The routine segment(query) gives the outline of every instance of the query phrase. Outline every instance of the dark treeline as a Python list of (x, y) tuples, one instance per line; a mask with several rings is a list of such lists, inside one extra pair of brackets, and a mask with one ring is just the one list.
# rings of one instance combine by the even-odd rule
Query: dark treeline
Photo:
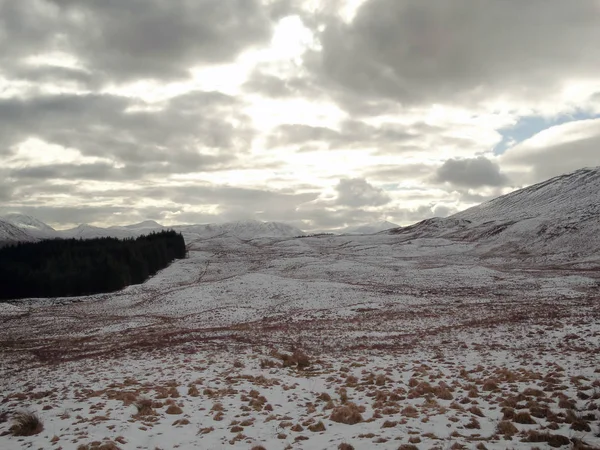
[(163, 231), (134, 239), (101, 238), (86, 240), (48, 240), (35, 243), (22, 243), (12, 246), (0, 248), (0, 300), (34, 297), (66, 297), (111, 292), (121, 289), (128, 285), (141, 283), (167, 266), (175, 259), (186, 258), (186, 247), (182, 235), (173, 231)]

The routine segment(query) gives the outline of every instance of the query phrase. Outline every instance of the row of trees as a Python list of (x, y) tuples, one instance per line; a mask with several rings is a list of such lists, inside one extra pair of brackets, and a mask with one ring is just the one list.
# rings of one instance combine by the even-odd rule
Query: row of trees
[(12, 246), (0, 248), (0, 300), (36, 297), (62, 297), (86, 295), (116, 291), (129, 285), (142, 283), (148, 278), (167, 266), (175, 259), (185, 258), (186, 254), (185, 242), (182, 235), (173, 231), (163, 231), (134, 239), (101, 238), (86, 240), (48, 240), (35, 243), (22, 243)]

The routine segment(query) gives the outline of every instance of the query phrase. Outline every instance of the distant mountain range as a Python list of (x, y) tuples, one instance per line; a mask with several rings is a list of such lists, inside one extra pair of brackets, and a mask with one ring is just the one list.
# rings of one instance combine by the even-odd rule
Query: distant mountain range
[[(596, 256), (600, 253), (600, 167), (578, 170), (511, 193), (445, 218), (431, 218), (407, 227), (400, 227), (390, 222), (381, 222), (338, 230), (337, 234), (368, 234), (381, 233), (397, 235), (400, 239), (437, 238), (476, 243), (480, 252), (486, 252), (492, 255), (551, 255), (561, 258)], [(0, 242), (31, 241), (52, 238), (80, 238), (111, 237), (124, 238), (137, 236), (161, 229), (173, 229), (182, 233), (187, 241), (222, 236), (231, 236), (243, 239), (264, 238), (286, 238), (304, 235), (303, 231), (288, 224), (277, 222), (264, 222), (252, 220), (218, 224), (163, 226), (153, 220), (131, 225), (102, 228), (84, 224), (72, 229), (58, 231), (34, 218), (19, 214), (11, 214), (0, 218)]]
[(351, 234), (355, 235), (368, 234), (373, 234), (392, 229), (400, 227), (398, 225), (388, 221), (381, 221), (378, 222), (356, 226), (349, 227), (336, 231), (336, 233), (343, 234)]
[(414, 225), (388, 231), (406, 239), (427, 238), (444, 238), (477, 243), (481, 252), (486, 252), (491, 256), (508, 254), (525, 256), (532, 255), (539, 257), (545, 255), (563, 259), (574, 258), (597, 257), (600, 251), (600, 167), (578, 170), (511, 193), (445, 218), (434, 218), (425, 220)]
[(264, 222), (252, 220), (218, 224), (194, 225), (181, 225), (166, 227), (154, 221), (145, 221), (137, 224), (104, 228), (83, 224), (69, 230), (56, 230), (36, 219), (22, 214), (11, 214), (0, 218), (0, 242), (12, 242), (17, 241), (32, 242), (44, 239), (67, 238), (88, 239), (104, 237), (126, 238), (133, 237), (165, 229), (173, 229), (182, 233), (188, 239), (208, 238), (218, 236), (232, 236), (244, 239), (248, 239), (265, 237), (284, 238), (304, 235), (303, 231), (288, 224), (276, 222)]

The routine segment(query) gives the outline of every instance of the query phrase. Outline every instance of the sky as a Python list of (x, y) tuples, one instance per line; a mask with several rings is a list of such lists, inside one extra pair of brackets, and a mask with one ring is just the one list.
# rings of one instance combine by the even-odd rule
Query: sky
[(600, 166), (600, 4), (600, 0), (452, 0), (39, 0), (0, 0), (0, 214), (15, 212), (31, 215), (59, 229), (88, 223), (99, 226), (120, 225), (151, 219), (164, 224), (203, 223), (252, 219), (287, 222), (306, 230), (327, 230), (387, 220), (404, 226), (432, 216), (445, 216), (519, 188), (586, 166)]

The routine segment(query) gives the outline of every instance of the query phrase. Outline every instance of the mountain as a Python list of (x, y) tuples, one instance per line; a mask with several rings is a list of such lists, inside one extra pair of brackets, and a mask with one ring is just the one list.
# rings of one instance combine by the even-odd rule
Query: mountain
[(57, 237), (57, 232), (53, 228), (42, 222), (30, 216), (14, 213), (5, 215), (1, 219), (17, 227), (30, 237), (36, 239), (48, 239)]
[(358, 226), (348, 227), (337, 231), (337, 233), (342, 234), (373, 234), (391, 229), (397, 228), (400, 226), (388, 221), (380, 221), (372, 223), (365, 224)]
[(36, 239), (27, 233), (23, 230), (12, 223), (4, 219), (0, 219), (0, 247), (5, 244), (13, 242), (26, 242), (35, 241)]
[(206, 238), (218, 236), (231, 236), (246, 239), (260, 238), (264, 237), (277, 238), (284, 238), (304, 235), (303, 231), (291, 225), (279, 222), (265, 222), (254, 220), (247, 220), (217, 224), (195, 225), (185, 225), (173, 226), (172, 228), (185, 234), (189, 234), (196, 235), (197, 238)]
[(600, 250), (600, 167), (577, 170), (502, 196), (449, 217), (428, 219), (412, 226), (393, 230), (389, 232), (411, 239), (418, 238), (443, 238), (475, 242), (479, 251), (488, 253), (492, 256), (501, 255), (545, 256), (554, 259), (584, 258), (598, 254)]
[(121, 239), (134, 237), (165, 229), (174, 229), (184, 234), (187, 240), (220, 236), (230, 236), (244, 239), (263, 238), (282, 238), (299, 236), (305, 233), (301, 230), (288, 224), (277, 222), (264, 222), (253, 220), (216, 224), (194, 225), (182, 225), (170, 227), (165, 227), (154, 221), (150, 220), (130, 225), (104, 228), (83, 224), (71, 229), (57, 231), (35, 218), (19, 214), (12, 214), (0, 219), (0, 243), (17, 242), (29, 242), (53, 238), (74, 239), (87, 239), (107, 237), (113, 237)]
[(159, 230), (164, 228), (163, 226), (155, 221), (151, 220), (147, 220), (136, 224), (128, 225), (127, 225), (123, 227), (129, 229), (134, 230)]
[(121, 239), (132, 237), (135, 235), (132, 231), (121, 227), (105, 228), (97, 227), (85, 224), (82, 224), (72, 229), (58, 231), (60, 237), (67, 239), (71, 238), (80, 239), (88, 239), (108, 237), (120, 238)]

